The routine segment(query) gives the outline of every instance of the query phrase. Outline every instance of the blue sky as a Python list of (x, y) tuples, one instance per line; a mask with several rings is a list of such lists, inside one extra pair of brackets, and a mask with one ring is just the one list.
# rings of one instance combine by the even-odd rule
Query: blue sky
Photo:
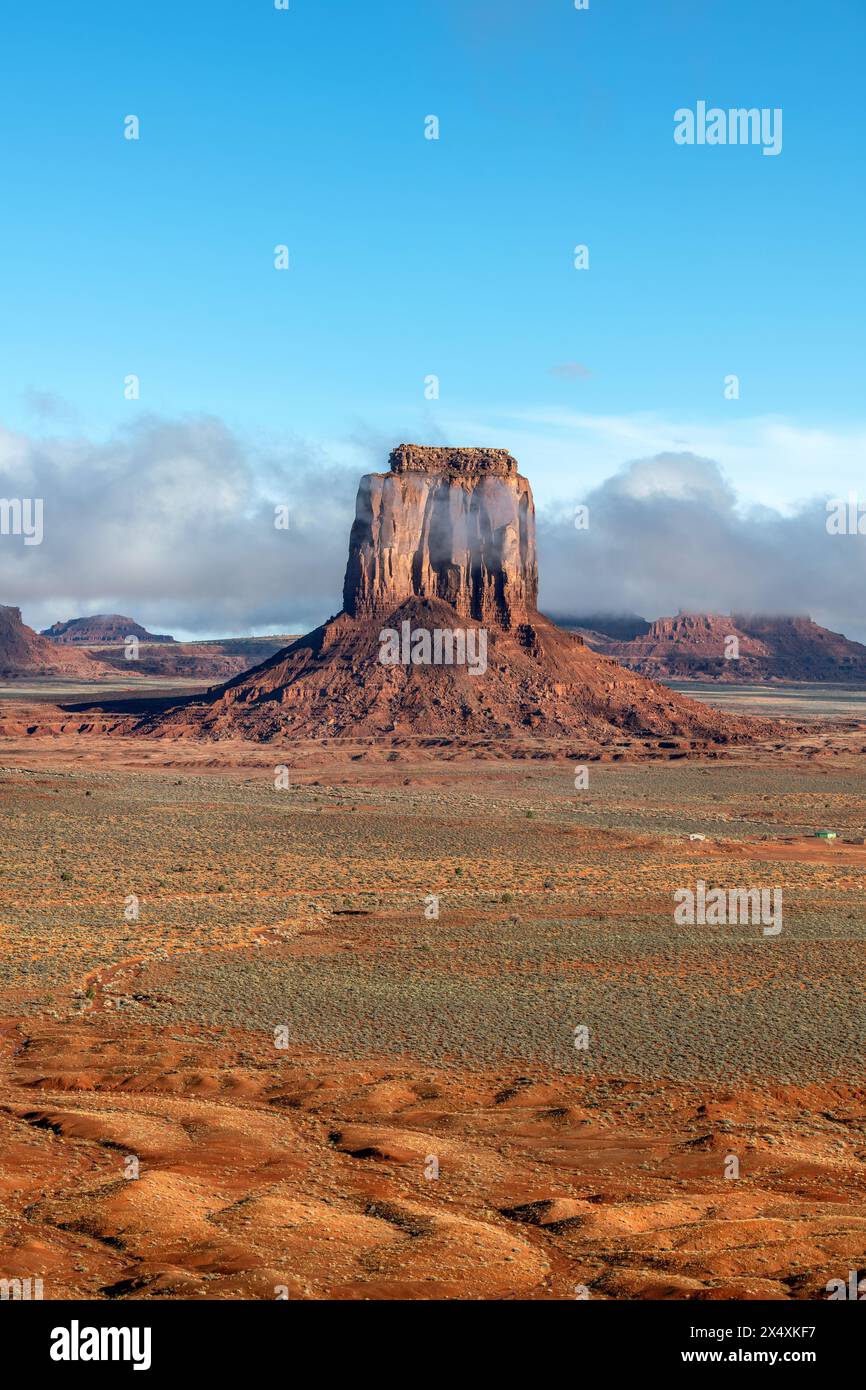
[[(234, 427), (333, 442), (379, 435), (454, 439), (474, 424), (535, 449), (545, 492), (571, 485), (567, 417), (654, 416), (694, 445), (702, 429), (737, 435), (745, 421), (783, 420), (803, 429), (859, 432), (864, 370), (864, 110), (861, 102), (866, 10), (860, 0), (704, 3), (700, 0), (595, 0), (578, 12), (570, 0), (292, 1), (287, 13), (262, 0), (76, 6), (49, 0), (7, 11), (3, 23), (1, 258), (4, 271), (0, 415), (9, 426), (28, 428), (39, 392), (68, 401), (81, 428), (99, 434), (141, 412), (217, 412)], [(672, 142), (673, 110), (697, 102), (783, 108), (784, 150), (774, 159), (751, 147), (681, 148)], [(123, 400), (123, 378), (141, 376), (141, 402)], [(291, 270), (273, 270), (274, 244), (289, 244)], [(572, 247), (590, 246), (590, 271), (573, 270)], [(123, 140), (125, 115), (140, 116), (141, 141)], [(725, 374), (740, 376), (740, 401), (723, 400)], [(422, 138), (426, 114), (439, 115), (440, 141)], [(424, 400), (426, 374), (440, 376), (440, 400)], [(554, 376), (554, 367), (578, 362), (590, 375)], [(779, 457), (779, 501), (792, 486)], [(574, 444), (582, 459), (587, 440), (577, 424)]]
[[(683, 455), (683, 466), (662, 465), (658, 489), (702, 487), (708, 475), (690, 456), (715, 462), (742, 517), (757, 506), (791, 518), (822, 494), (861, 489), (866, 446), (863, 228), (866, 223), (863, 0), (595, 0), (582, 12), (569, 0), (291, 0), (288, 12), (265, 0), (150, 0), (143, 6), (46, 0), (7, 8), (1, 25), (0, 168), (5, 197), (0, 227), (0, 482), (25, 454), (42, 479), (74, 466), (87, 510), (110, 454), (119, 497), (153, 437), (181, 451), (152, 465), (162, 479), (182, 473), (197, 449), (179, 493), (200, 497), (210, 439), (222, 438), (223, 496), (254, 509), (249, 478), (236, 490), (235, 453), (249, 473), (303, 474), (305, 507), (318, 505), (308, 475), (357, 478), (402, 439), (511, 447), (544, 507), (581, 500), (635, 460)], [(783, 149), (775, 158), (752, 146), (677, 146), (673, 113), (698, 104), (783, 109)], [(27, 601), (41, 573), (39, 616), (123, 601), (109, 576), (76, 587), (48, 573), (48, 545), (4, 576), (0, 601)], [(590, 247), (590, 270), (573, 269), (575, 244)], [(274, 270), (275, 245), (289, 245), (291, 269)], [(141, 140), (123, 139), (126, 116), (140, 118)], [(140, 377), (140, 401), (123, 398), (127, 375)], [(724, 399), (727, 375), (739, 376), (740, 399)], [(439, 117), (440, 139), (424, 139), (426, 116)], [(425, 378), (439, 377), (440, 399), (425, 400)], [(266, 621), (249, 607), (236, 622)], [(652, 468), (634, 474), (652, 492)]]

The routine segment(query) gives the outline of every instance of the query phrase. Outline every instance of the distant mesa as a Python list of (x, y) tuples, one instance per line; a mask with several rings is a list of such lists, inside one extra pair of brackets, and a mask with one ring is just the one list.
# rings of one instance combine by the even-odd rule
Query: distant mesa
[[(683, 612), (647, 625), (646, 631), (625, 639), (607, 635), (608, 630), (596, 624), (593, 632), (584, 634), (596, 649), (616, 659), (628, 668), (655, 679), (713, 679), (727, 682), (786, 681), (863, 682), (866, 678), (866, 646), (816, 624), (807, 616), (695, 614)], [(725, 656), (726, 649), (737, 651), (736, 657)], [(731, 637), (736, 638), (736, 647), (730, 645)]]
[[(133, 619), (119, 614), (101, 614), (55, 623), (40, 635), (59, 648), (86, 648), (102, 676), (112, 670), (122, 672), (125, 676), (196, 680), (202, 683), (225, 680), (246, 670), (286, 646), (288, 636), (227, 638), (183, 643), (166, 634), (153, 634)], [(133, 661), (128, 658), (126, 639), (132, 635), (139, 640)]]
[[(117, 683), (118, 675), (134, 683), (142, 677), (191, 680), (203, 684), (227, 679), (249, 669), (285, 647), (293, 638), (287, 634), (265, 637), (244, 637), (181, 643), (166, 634), (151, 634), (140, 624), (123, 615), (99, 615), (58, 623), (38, 634), (22, 622), (20, 609), (0, 605), (0, 679), (12, 681), (35, 679)], [(140, 642), (133, 659), (128, 659), (126, 637), (136, 636)]]
[(123, 644), (127, 637), (134, 636), (141, 642), (156, 643), (171, 643), (176, 639), (166, 634), (153, 634), (131, 618), (117, 614), (98, 614), (87, 617), (75, 618), (55, 623), (40, 634), (55, 642), (72, 645), (93, 645), (113, 643)]
[[(769, 721), (726, 716), (627, 670), (539, 613), (534, 506), (530, 485), (507, 450), (447, 448), (402, 444), (391, 453), (389, 470), (361, 478), (350, 539), (341, 613), (252, 669), (209, 691), (142, 719), (122, 719), (116, 730), (168, 737), (279, 739), (286, 737), (407, 735), (508, 737), (515, 734), (607, 736), (617, 734), (723, 742), (768, 735), (776, 731)], [(443, 633), (485, 641), (486, 660), (482, 675), (457, 661), (383, 661), (383, 634), (420, 633), (427, 651)]]

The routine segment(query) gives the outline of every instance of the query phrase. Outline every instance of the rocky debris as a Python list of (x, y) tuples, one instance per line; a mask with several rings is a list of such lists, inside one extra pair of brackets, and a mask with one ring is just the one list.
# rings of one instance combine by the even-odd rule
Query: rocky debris
[(413, 632), (443, 630), (457, 622), (453, 609), (439, 599), (410, 599), (384, 618), (356, 620), (343, 613), (254, 670), (201, 697), (128, 727), (123, 731), (225, 738), (233, 734), (259, 741), (290, 734), (308, 737), (415, 734), (512, 736), (519, 734), (562, 736), (577, 732), (601, 738), (616, 729), (658, 737), (674, 735), (718, 741), (764, 735), (773, 728), (767, 721), (731, 718), (625, 670), (536, 614), (528, 647), (523, 632), (491, 627), (487, 633), (486, 671), (473, 677), (465, 665), (384, 665), (380, 660), (380, 622), (397, 631), (408, 622)]
[(389, 457), (390, 470), (394, 473), (404, 473), (410, 471), (480, 475), (518, 476), (518, 463), (507, 450), (488, 448), (455, 448), (402, 444), (393, 449)]

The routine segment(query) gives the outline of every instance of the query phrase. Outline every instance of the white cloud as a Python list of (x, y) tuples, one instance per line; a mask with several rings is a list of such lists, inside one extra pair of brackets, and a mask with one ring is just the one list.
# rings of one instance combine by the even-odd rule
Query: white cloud
[(537, 499), (544, 501), (596, 486), (597, 480), (619, 468), (624, 459), (685, 451), (717, 461), (743, 505), (760, 504), (784, 513), (795, 511), (802, 501), (825, 489), (834, 495), (845, 495), (852, 488), (862, 488), (866, 461), (866, 425), (853, 425), (847, 429), (807, 428), (776, 417), (753, 417), (741, 413), (741, 402), (730, 402), (731, 419), (711, 423), (666, 418), (647, 412), (624, 415), (598, 415), (558, 408), (486, 413), (476, 417), (448, 420), (448, 439), (455, 443), (500, 442), (511, 449), (532, 481)]
[[(44, 440), (0, 430), (0, 496), (44, 498), (44, 540), (40, 546), (26, 546), (16, 537), (0, 537), (0, 602), (22, 606), (25, 620), (38, 627), (81, 613), (119, 610), (162, 631), (239, 632), (266, 627), (289, 630), (312, 626), (339, 609), (342, 575), (358, 471), (337, 465), (319, 448), (293, 438), (266, 449), (239, 438), (218, 419), (203, 416), (177, 421), (145, 417), (100, 444), (81, 438)], [(274, 506), (289, 506), (289, 530), (274, 527)]]
[[(245, 440), (212, 416), (175, 420), (146, 417), (106, 440), (40, 438), (0, 431), (0, 497), (44, 497), (44, 543), (25, 547), (17, 537), (0, 537), (0, 602), (19, 605), (32, 626), (97, 611), (121, 611), (159, 631), (207, 634), (311, 628), (338, 610), (358, 478), (363, 471), (386, 468), (388, 451), (398, 440), (359, 423), (350, 439), (314, 445), (295, 438)], [(809, 613), (821, 623), (866, 638), (862, 605), (866, 568), (866, 538), (827, 536), (824, 496), (844, 496), (861, 485), (857, 432), (847, 436), (768, 422), (721, 437), (710, 428), (697, 433), (705, 447), (683, 448), (684, 427), (640, 417), (587, 417), (558, 412), (554, 428), (524, 414), (510, 424), (443, 425), (436, 441), (510, 447), (537, 493), (542, 605), (559, 614), (629, 609), (651, 618), (682, 608)], [(793, 483), (779, 505), (740, 483), (763, 444), (770, 440), (777, 470), (787, 458)], [(590, 506), (590, 530), (575, 531), (572, 511), (578, 502)], [(289, 531), (274, 528), (273, 507), (284, 502), (291, 510)], [(418, 436), (405, 421), (398, 438)], [(798, 501), (798, 475), (807, 501)]]
[(538, 535), (542, 608), (559, 616), (631, 611), (651, 619), (683, 609), (696, 611), (810, 614), (817, 622), (862, 640), (866, 633), (861, 597), (866, 583), (866, 537), (828, 535), (825, 499), (819, 496), (786, 513), (762, 506), (743, 506), (715, 461), (682, 453), (635, 460), (579, 499), (589, 507), (590, 528), (576, 531), (572, 512), (562, 504), (539, 508)]

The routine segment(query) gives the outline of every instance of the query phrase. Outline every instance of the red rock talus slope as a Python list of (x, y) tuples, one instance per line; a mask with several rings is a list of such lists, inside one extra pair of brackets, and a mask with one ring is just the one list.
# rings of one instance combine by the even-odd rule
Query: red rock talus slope
[[(466, 665), (386, 665), (379, 660), (381, 627), (400, 632), (405, 621), (413, 631), (454, 628), (455, 612), (439, 599), (406, 599), (383, 619), (353, 619), (345, 612), (259, 666), (194, 702), (186, 703), (139, 725), (137, 731), (210, 737), (240, 736), (261, 741), (290, 734), (310, 737), (391, 733), (504, 735), (531, 730), (547, 735), (586, 733), (600, 736), (614, 729), (657, 736), (678, 735), (714, 739), (755, 735), (770, 731), (765, 720), (734, 720), (624, 669), (611, 659), (592, 652), (576, 635), (564, 632), (539, 614), (513, 630), (487, 628), (486, 672), (473, 676)], [(464, 628), (480, 629), (480, 625), (464, 619)]]
[(98, 679), (107, 674), (105, 668), (87, 653), (66, 649), (48, 640), (23, 623), (20, 608), (0, 605), (0, 679), (15, 679), (21, 677), (52, 676), (92, 680)]
[[(308, 736), (407, 733), (455, 736), (533, 731), (547, 735), (620, 731), (724, 740), (770, 733), (772, 725), (756, 720), (734, 720), (651, 683), (587, 648), (579, 636), (561, 630), (537, 612), (534, 510), (530, 485), (505, 451), (428, 449), (405, 445), (391, 454), (391, 473), (362, 478), (344, 586), (344, 612), (257, 667), (209, 693), (132, 726), (135, 730), (164, 735), (269, 739), (295, 733)], [(404, 633), (411, 633), (462, 632), (478, 660), (473, 664), (383, 662), (383, 632)]]
[[(592, 645), (635, 671), (657, 678), (716, 678), (728, 681), (776, 679), (802, 681), (842, 681), (866, 679), (866, 647), (820, 626), (807, 617), (754, 616), (680, 613), (676, 617), (657, 619), (645, 634), (628, 640), (605, 639), (593, 633)], [(726, 642), (731, 637), (737, 638), (739, 654), (735, 659), (725, 658)]]

